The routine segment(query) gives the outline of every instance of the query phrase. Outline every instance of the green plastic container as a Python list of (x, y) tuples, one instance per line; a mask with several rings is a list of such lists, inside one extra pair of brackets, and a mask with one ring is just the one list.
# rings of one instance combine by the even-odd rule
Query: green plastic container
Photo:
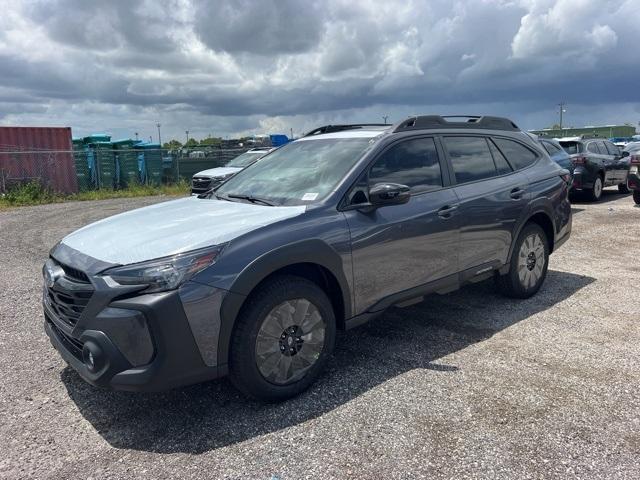
[(144, 144), (138, 144), (133, 147), (138, 151), (138, 159), (142, 153), (143, 167), (142, 178), (144, 182), (149, 185), (161, 185), (163, 173), (162, 154), (159, 144), (151, 143)]
[(97, 175), (97, 187), (103, 189), (113, 189), (116, 185), (117, 180), (115, 159), (112, 142), (96, 142), (89, 145), (89, 146), (93, 151), (95, 159)]
[(140, 176), (138, 160), (139, 151), (133, 148), (139, 141), (128, 139), (123, 139), (112, 142), (115, 160), (117, 166), (118, 174), (117, 183), (119, 188), (125, 188), (140, 184)]
[(89, 162), (87, 154), (88, 150), (84, 144), (83, 139), (73, 139), (72, 144), (74, 161), (78, 187), (79, 191), (86, 191), (95, 188), (92, 178), (92, 172), (89, 166)]

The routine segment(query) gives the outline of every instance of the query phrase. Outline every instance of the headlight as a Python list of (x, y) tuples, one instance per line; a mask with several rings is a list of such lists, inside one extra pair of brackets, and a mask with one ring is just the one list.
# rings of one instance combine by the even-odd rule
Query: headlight
[(103, 272), (102, 276), (109, 277), (119, 285), (147, 285), (143, 292), (148, 293), (157, 292), (175, 289), (204, 269), (214, 264), (222, 252), (224, 245), (218, 245), (213, 247), (209, 247), (158, 259), (150, 261), (113, 268)]

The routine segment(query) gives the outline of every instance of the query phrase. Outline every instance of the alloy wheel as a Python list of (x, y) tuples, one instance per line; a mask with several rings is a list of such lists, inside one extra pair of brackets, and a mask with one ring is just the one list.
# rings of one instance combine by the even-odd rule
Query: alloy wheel
[(318, 360), (324, 347), (326, 324), (318, 308), (307, 299), (301, 298), (284, 302), (278, 305), (264, 318), (256, 339), (255, 351), (257, 366), (262, 376), (268, 381), (278, 385), (288, 384), (301, 379)]
[(545, 264), (545, 250), (543, 242), (538, 234), (533, 234), (526, 237), (520, 248), (518, 259), (518, 277), (523, 287), (528, 289), (534, 287), (539, 281), (542, 276)]

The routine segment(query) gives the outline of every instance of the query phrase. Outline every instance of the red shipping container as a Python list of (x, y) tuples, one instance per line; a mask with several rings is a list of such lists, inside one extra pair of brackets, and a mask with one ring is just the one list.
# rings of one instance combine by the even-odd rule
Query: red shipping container
[(12, 184), (27, 182), (31, 180), (37, 181), (57, 192), (74, 193), (78, 191), (77, 179), (72, 148), (71, 127), (8, 127), (0, 126), (0, 191), (5, 191)]

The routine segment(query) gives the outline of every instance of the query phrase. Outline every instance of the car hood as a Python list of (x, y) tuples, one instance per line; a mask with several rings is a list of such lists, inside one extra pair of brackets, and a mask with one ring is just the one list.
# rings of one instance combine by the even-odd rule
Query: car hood
[(217, 168), (208, 169), (197, 173), (193, 177), (199, 177), (201, 176), (214, 178), (219, 177), (224, 177), (231, 174), (234, 174), (244, 169), (240, 167), (219, 167)]
[(117, 264), (127, 264), (140, 262), (227, 242), (239, 236), (264, 226), (302, 214), (306, 211), (306, 206), (292, 206), (274, 207), (212, 199), (200, 199), (196, 197), (182, 199), (161, 203), (112, 216), (84, 227), (66, 236), (61, 243), (101, 261)]

